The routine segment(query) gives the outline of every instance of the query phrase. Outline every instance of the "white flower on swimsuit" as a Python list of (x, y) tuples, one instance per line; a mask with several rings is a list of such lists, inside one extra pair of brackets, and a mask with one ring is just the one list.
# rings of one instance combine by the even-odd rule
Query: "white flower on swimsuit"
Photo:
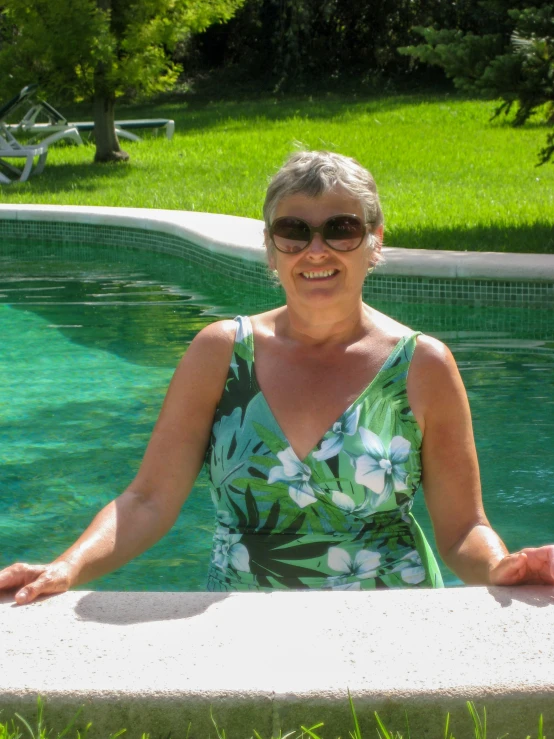
[(283, 465), (270, 468), (268, 479), (268, 483), (283, 482), (289, 483), (288, 493), (293, 500), (301, 509), (316, 502), (317, 499), (310, 482), (312, 472), (309, 466), (301, 462), (290, 446), (276, 455)]
[(356, 405), (354, 408), (348, 411), (338, 421), (334, 423), (331, 431), (327, 433), (321, 445), (320, 450), (313, 453), (312, 457), (318, 461), (323, 461), (337, 455), (343, 448), (345, 435), (352, 436), (357, 432), (361, 409), (361, 405)]
[(389, 498), (392, 493), (406, 490), (407, 472), (403, 465), (409, 458), (411, 444), (408, 440), (400, 436), (394, 436), (387, 451), (378, 435), (368, 429), (360, 427), (359, 432), (363, 446), (367, 453), (353, 459), (355, 470), (355, 481), (373, 491), (379, 498), (373, 503), (376, 508)]

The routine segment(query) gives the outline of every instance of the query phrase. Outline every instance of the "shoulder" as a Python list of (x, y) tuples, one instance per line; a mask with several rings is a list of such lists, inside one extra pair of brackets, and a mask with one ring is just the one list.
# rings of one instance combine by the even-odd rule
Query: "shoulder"
[(237, 325), (234, 320), (221, 320), (213, 323), (201, 330), (192, 341), (182, 358), (175, 372), (174, 379), (179, 384), (185, 383), (195, 385), (200, 385), (205, 388), (213, 388), (216, 395), (224, 385), (232, 355)]
[(418, 335), (410, 372), (413, 378), (420, 385), (427, 387), (436, 394), (442, 388), (450, 385), (454, 382), (461, 382), (457, 366), (451, 351), (444, 343), (432, 337), (425, 335)]
[(450, 350), (444, 343), (437, 339), (424, 334), (417, 335), (417, 342), (413, 360), (414, 367), (427, 371), (440, 374), (452, 366), (456, 366), (453, 356)]
[(237, 327), (237, 321), (227, 319), (214, 322), (201, 330), (195, 337), (187, 350), (187, 353), (192, 352), (199, 355), (210, 353), (213, 357), (230, 355), (234, 344)]
[(412, 360), (408, 377), (408, 393), (410, 404), (418, 422), (423, 427), (430, 419), (441, 418), (458, 413), (467, 406), (467, 398), (464, 386), (457, 365), (450, 349), (442, 341), (426, 335), (419, 335)]

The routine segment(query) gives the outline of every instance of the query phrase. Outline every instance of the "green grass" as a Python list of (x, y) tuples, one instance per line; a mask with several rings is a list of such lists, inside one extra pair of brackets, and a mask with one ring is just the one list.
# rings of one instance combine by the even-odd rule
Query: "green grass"
[[(84, 729), (74, 728), (77, 720), (80, 716), (82, 709), (79, 709), (67, 726), (61, 732), (55, 733), (47, 728), (44, 718), (44, 704), (40, 696), (37, 700), (37, 715), (33, 725), (24, 717), (16, 713), (15, 717), (4, 723), (0, 722), (0, 739), (85, 739), (92, 727), (92, 723), (87, 723)], [(473, 702), (468, 701), (466, 705), (471, 719), (473, 736), (477, 739), (484, 739), (488, 737), (486, 709), (483, 707), (482, 718)], [(311, 726), (302, 726), (297, 730), (275, 736), (270, 739), (323, 739), (319, 732), (324, 726), (323, 721)], [(345, 727), (343, 739), (365, 739), (361, 731), (352, 697), (349, 692), (349, 700), (353, 729)], [(392, 734), (375, 711), (375, 736), (379, 739), (404, 739), (404, 735), (398, 732)], [(232, 739), (225, 730), (219, 727), (212, 711), (209, 711), (216, 739)], [(437, 737), (441, 734), (446, 739), (456, 739), (450, 728), (450, 714), (447, 714), (442, 732), (437, 732)], [(234, 739), (265, 739), (255, 730), (246, 729), (246, 734)], [(538, 721), (537, 739), (546, 739), (543, 730), (543, 718), (541, 714)], [(192, 727), (190, 722), (177, 739), (190, 739)], [(109, 735), (105, 739), (117, 739), (126, 733), (126, 729), (120, 729)], [(411, 739), (409, 721), (406, 714), (406, 739)], [(142, 733), (141, 739), (155, 739), (146, 733)], [(525, 739), (532, 739), (529, 734)], [(328, 733), (326, 739), (330, 739)], [(505, 735), (499, 739), (505, 739)]]
[(149, 107), (119, 107), (117, 117), (162, 116), (176, 119), (175, 139), (169, 143), (163, 136), (150, 137), (139, 143), (123, 142), (132, 159), (128, 165), (93, 165), (93, 147), (52, 146), (45, 173), (29, 182), (0, 187), (0, 201), (11, 203), (34, 203), (123, 206), (207, 211), (259, 218), (267, 180), (296, 146), (330, 149), (358, 158), (375, 175), (385, 211), (387, 245), (413, 248), (510, 251), (554, 253), (554, 165), (536, 168), (537, 153), (544, 142), (546, 127), (540, 120), (515, 130), (504, 121), (489, 121), (495, 103), (459, 99), (447, 95), (403, 96), (368, 98), (326, 96), (315, 98), (267, 98), (249, 102), (175, 102)]

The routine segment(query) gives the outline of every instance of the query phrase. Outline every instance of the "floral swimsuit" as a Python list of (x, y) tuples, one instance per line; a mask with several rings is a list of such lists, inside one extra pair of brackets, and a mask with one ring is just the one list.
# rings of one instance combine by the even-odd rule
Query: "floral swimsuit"
[(239, 316), (232, 359), (224, 390), (215, 415), (207, 458), (212, 497), (216, 510), (216, 524), (208, 578), (208, 591), (295, 589), (348, 590), (401, 587), (442, 587), (441, 574), (428, 544), (410, 511), (421, 476), (421, 433), (407, 400), (406, 380), (418, 333), (413, 333), (400, 340), (372, 382), (333, 425), (303, 462), (298, 458), (283, 433), (256, 381), (254, 366), (254, 340), (250, 318)]

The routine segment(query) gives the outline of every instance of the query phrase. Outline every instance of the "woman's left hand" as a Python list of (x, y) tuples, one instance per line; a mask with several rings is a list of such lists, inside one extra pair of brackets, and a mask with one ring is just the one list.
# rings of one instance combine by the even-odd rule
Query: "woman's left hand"
[(495, 585), (505, 585), (538, 584), (550, 585), (554, 584), (554, 545), (548, 545), (536, 548), (525, 548), (518, 552), (507, 555), (490, 570), (490, 584)]

